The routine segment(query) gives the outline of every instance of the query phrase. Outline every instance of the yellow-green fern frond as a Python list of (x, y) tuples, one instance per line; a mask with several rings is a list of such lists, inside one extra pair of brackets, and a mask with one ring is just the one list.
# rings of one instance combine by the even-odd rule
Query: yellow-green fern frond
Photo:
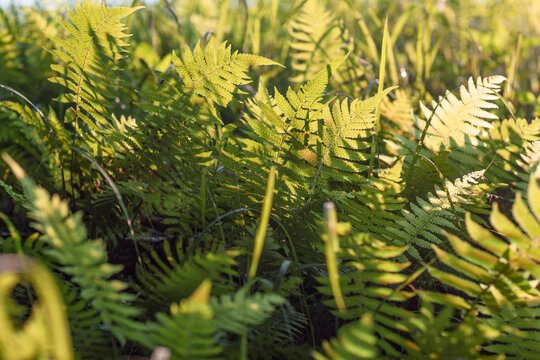
[(399, 129), (402, 135), (413, 132), (413, 119), (412, 114), (413, 110), (412, 101), (404, 90), (398, 88), (393, 94), (395, 95), (395, 99), (391, 101), (390, 97), (385, 97), (381, 104), (381, 115), (390, 121), (392, 127)]
[(3, 158), (11, 167), (14, 174), (21, 182), (24, 188), (26, 197), (31, 204), (31, 211), (30, 215), (35, 222), (33, 226), (42, 233), (41, 240), (49, 245), (44, 252), (57, 267), (59, 271), (70, 277), (74, 286), (81, 291), (81, 297), (89, 302), (100, 318), (102, 328), (115, 336), (122, 342), (136, 332), (142, 330), (141, 325), (132, 318), (139, 313), (138, 309), (129, 305), (134, 299), (134, 295), (123, 291), (127, 286), (124, 282), (110, 278), (120, 271), (120, 267), (107, 263), (107, 255), (105, 244), (99, 240), (90, 241), (87, 237), (87, 232), (82, 222), (82, 213), (71, 214), (68, 205), (67, 201), (63, 200), (56, 194), (52, 196), (44, 189), (38, 186), (12, 158), (3, 153)]
[[(538, 246), (540, 231), (540, 189), (537, 181), (532, 175), (527, 188), (529, 204), (524, 201), (521, 193), (517, 194), (512, 210), (513, 220), (504, 215), (495, 204), (490, 216), (490, 221), (495, 231), (489, 230), (474, 222), (468, 213), (466, 217), (467, 230), (472, 240), (472, 244), (454, 235), (447, 235), (454, 250), (455, 255), (432, 245), (439, 260), (453, 271), (433, 266), (428, 267), (431, 274), (443, 283), (458, 291), (454, 294), (423, 292), (420, 294), (424, 299), (460, 309), (463, 314), (463, 319), (472, 318), (477, 321), (503, 330), (507, 334), (493, 344), (488, 344), (484, 349), (515, 355), (519, 348), (522, 358), (534, 357), (540, 345), (537, 336), (540, 325), (538, 318), (538, 309), (540, 305), (540, 291), (538, 287), (540, 276), (540, 250)], [(478, 318), (478, 312), (486, 316)]]
[[(328, 106), (323, 109), (324, 126), (322, 133), (322, 145), (321, 162), (325, 169), (331, 171), (324, 171), (331, 176), (336, 170), (338, 171), (356, 175), (369, 167), (365, 163), (372, 155), (365, 151), (371, 146), (371, 137), (376, 118), (375, 112), (377, 107), (380, 102), (394, 87), (384, 90), (382, 93), (365, 100), (354, 99), (350, 104), (347, 99), (336, 102), (331, 108)], [(344, 174), (340, 173), (338, 177), (343, 179)]]
[(50, 67), (61, 75), (49, 80), (60, 84), (70, 90), (60, 98), (64, 102), (74, 104), (72, 119), (75, 123), (75, 127), (79, 128), (79, 118), (91, 129), (98, 130), (99, 125), (108, 126), (107, 118), (108, 112), (106, 106), (109, 98), (113, 97), (111, 90), (112, 79), (117, 78), (114, 74), (114, 62), (121, 57), (121, 52), (128, 44), (122, 40), (130, 35), (125, 33), (126, 27), (120, 21), (142, 7), (119, 7), (109, 8), (100, 0), (96, 2), (88, 0), (83, 0), (82, 3), (78, 2), (74, 11), (68, 10), (70, 22), (59, 21), (70, 35), (65, 39), (54, 39), (62, 50), (52, 50), (52, 53), (65, 63), (64, 67), (54, 64)]
[(246, 54), (231, 51), (231, 46), (224, 42), (219, 44), (213, 37), (203, 50), (200, 41), (193, 50), (186, 49), (180, 58), (173, 52), (172, 61), (178, 74), (182, 81), (182, 93), (188, 95), (191, 100), (197, 97), (205, 99), (210, 102), (226, 107), (232, 99), (237, 88), (250, 82), (246, 73), (250, 65), (282, 65), (278, 63), (258, 55)]
[(408, 249), (411, 255), (418, 258), (418, 253), (415, 248), (428, 248), (434, 244), (440, 244), (444, 243), (444, 239), (443, 234), (445, 230), (458, 231), (457, 225), (462, 218), (464, 213), (463, 206), (471, 204), (481, 191), (477, 188), (478, 180), (484, 175), (484, 169), (467, 174), (454, 182), (446, 181), (444, 188), (435, 186), (435, 193), (429, 193), (427, 200), (417, 197), (415, 202), (411, 202), (409, 210), (402, 209), (403, 219), (396, 221), (400, 228), (393, 227), (387, 228), (393, 235), (393, 239), (396, 243), (406, 245), (413, 245)]
[[(386, 353), (395, 356), (399, 355), (399, 350), (395, 347), (405, 346), (408, 342), (406, 333), (395, 329), (406, 330), (398, 324), (411, 317), (412, 313), (396, 305), (414, 296), (411, 292), (401, 290), (400, 285), (408, 279), (404, 272), (411, 264), (407, 262), (400, 262), (395, 259), (401, 256), (407, 249), (403, 247), (390, 246), (367, 233), (356, 233), (351, 236), (344, 236), (339, 239), (339, 249), (340, 265), (339, 282), (347, 310), (341, 312), (336, 310), (337, 305), (335, 299), (323, 301), (332, 308), (332, 312), (335, 316), (349, 320), (359, 319), (366, 315), (371, 315), (373, 320), (372, 329), (379, 339), (376, 345)], [(317, 281), (322, 284), (318, 288), (321, 293), (328, 296), (332, 296), (331, 280), (325, 277), (318, 277)]]
[(319, 0), (309, 0), (302, 7), (300, 11), (291, 23), (289, 30), (291, 38), (289, 45), (291, 49), (292, 68), (297, 75), (290, 79), (294, 82), (303, 82), (310, 78), (327, 64), (349, 52), (340, 40), (341, 31), (336, 20), (332, 15)]
[(488, 120), (497, 119), (497, 116), (486, 110), (498, 108), (494, 101), (498, 99), (497, 93), (501, 88), (501, 83), (507, 79), (502, 76), (493, 76), (485, 78), (477, 78), (476, 84), (471, 77), (468, 82), (468, 88), (460, 86), (460, 99), (448, 91), (445, 96), (440, 98), (438, 103), (432, 102), (433, 110), (420, 103), (421, 108), (427, 121), (420, 121), (421, 130), (428, 126), (425, 144), (429, 149), (437, 151), (442, 147), (447, 148), (455, 145), (462, 147), (469, 142), (473, 145), (477, 145), (479, 136), (492, 127)]

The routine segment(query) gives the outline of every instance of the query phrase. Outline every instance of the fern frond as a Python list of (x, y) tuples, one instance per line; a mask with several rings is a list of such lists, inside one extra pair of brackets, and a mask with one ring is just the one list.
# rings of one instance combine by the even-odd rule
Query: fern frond
[(359, 320), (343, 326), (338, 330), (337, 338), (323, 342), (322, 347), (327, 356), (316, 352), (313, 357), (317, 360), (342, 359), (379, 359), (379, 352), (376, 345), (378, 339), (374, 333), (372, 316), (366, 314)]
[(82, 213), (70, 214), (67, 202), (62, 200), (56, 194), (51, 197), (45, 189), (36, 186), (33, 181), (25, 173), (23, 169), (8, 156), (4, 155), (4, 159), (11, 167), (15, 175), (21, 182), (25, 190), (25, 195), (32, 205), (31, 217), (35, 220), (34, 227), (43, 234), (41, 238), (50, 246), (46, 250), (46, 255), (50, 257), (51, 261), (57, 263), (59, 270), (72, 278), (73, 283), (77, 285), (81, 291), (82, 298), (89, 302), (100, 316), (103, 326), (121, 341), (125, 341), (136, 329), (140, 330), (141, 325), (132, 318), (139, 313), (138, 309), (127, 305), (134, 301), (134, 295), (124, 292), (126, 284), (118, 280), (109, 279), (119, 271), (119, 267), (107, 263), (107, 254), (103, 242), (97, 240), (93, 241), (88, 241), (85, 228), (82, 224)]
[[(475, 223), (468, 213), (466, 217), (467, 230), (472, 240), (472, 244), (454, 235), (447, 235), (456, 255), (432, 245), (440, 262), (449, 267), (452, 271), (433, 266), (427, 266), (430, 273), (443, 283), (458, 291), (457, 295), (424, 292), (420, 294), (425, 299), (460, 309), (463, 319), (472, 318), (479, 322), (502, 330), (506, 333), (501, 340), (485, 347), (489, 349), (527, 359), (527, 355), (516, 354), (516, 349), (521, 348), (529, 354), (539, 347), (537, 332), (540, 324), (536, 315), (540, 301), (540, 292), (538, 285), (540, 274), (540, 251), (537, 244), (540, 233), (540, 207), (537, 201), (529, 201), (529, 206), (523, 201), (521, 193), (518, 193), (512, 208), (513, 222), (501, 213), (496, 203), (490, 216), (490, 221), (497, 234)], [(531, 176), (528, 187), (528, 199), (540, 199), (540, 186), (535, 178)], [(485, 317), (477, 317), (476, 313), (482, 313)]]
[(445, 148), (456, 146), (464, 146), (468, 138), (474, 146), (478, 143), (478, 137), (488, 129), (494, 127), (487, 120), (497, 119), (497, 116), (486, 110), (498, 108), (494, 101), (498, 99), (497, 93), (501, 88), (500, 84), (507, 79), (502, 76), (493, 76), (486, 78), (478, 78), (475, 83), (471, 77), (468, 82), (468, 88), (462, 85), (460, 89), (461, 100), (448, 91), (444, 97), (439, 98), (439, 102), (432, 102), (432, 110), (420, 102), (420, 106), (427, 121), (419, 121), (421, 130), (428, 126), (425, 144), (431, 150), (438, 151), (442, 145)]
[(166, 260), (160, 258), (157, 252), (151, 252), (150, 256), (145, 265), (137, 268), (137, 274), (138, 278), (148, 291), (148, 296), (153, 300), (165, 304), (180, 300), (185, 298), (196, 289), (204, 279), (208, 279), (212, 281), (214, 285), (214, 294), (219, 295), (230, 292), (233, 288), (232, 284), (225, 279), (228, 277), (233, 277), (238, 275), (234, 268), (236, 264), (235, 258), (240, 254), (236, 251), (229, 251), (218, 253), (199, 254), (189, 259), (184, 259), (180, 262), (175, 259), (170, 249), (165, 249), (167, 256)]
[(67, 10), (70, 22), (60, 21), (61, 24), (70, 35), (65, 39), (58, 38), (54, 40), (62, 50), (51, 50), (53, 54), (64, 62), (64, 66), (54, 64), (50, 67), (61, 75), (50, 79), (53, 83), (57, 83), (67, 88), (68, 92), (63, 95), (61, 101), (74, 104), (73, 119), (78, 130), (80, 118), (91, 130), (98, 131), (100, 126), (108, 127), (108, 111), (107, 107), (108, 99), (112, 98), (111, 85), (114, 78), (114, 62), (121, 57), (120, 51), (128, 45), (122, 40), (128, 36), (125, 32), (126, 28), (120, 21), (142, 7), (118, 7), (110, 8), (106, 6), (105, 2), (89, 0), (83, 0), (81, 4), (78, 0), (75, 11)]
[(365, 151), (370, 147), (370, 139), (371, 131), (374, 127), (376, 117), (375, 112), (380, 102), (387, 94), (396, 87), (392, 87), (385, 90), (379, 94), (363, 101), (358, 99), (354, 100), (350, 103), (347, 99), (335, 103), (332, 108), (326, 106), (323, 110), (324, 125), (322, 133), (322, 141), (321, 164), (329, 173), (332, 170), (339, 172), (339, 179), (350, 178), (342, 172), (348, 173), (353, 176), (358, 176), (359, 173), (368, 169), (366, 162), (373, 156)]
[[(404, 347), (408, 341), (407, 336), (395, 330), (399, 323), (409, 318), (413, 314), (397, 305), (415, 295), (401, 290), (395, 290), (388, 286), (392, 284), (397, 287), (408, 278), (402, 272), (410, 266), (409, 262), (400, 263), (394, 259), (401, 256), (408, 248), (389, 246), (382, 241), (375, 239), (368, 234), (356, 233), (349, 237), (342, 237), (339, 244), (340, 248), (339, 255), (343, 259), (339, 279), (347, 310), (343, 312), (333, 311), (334, 316), (346, 319), (359, 319), (365, 314), (371, 315), (373, 319), (373, 331), (379, 339), (377, 346), (386, 353), (395, 356), (399, 354), (399, 347)], [(319, 291), (327, 296), (333, 293), (327, 277), (317, 277), (320, 284)], [(335, 310), (336, 307), (335, 300), (323, 302)]]
[[(407, 326), (410, 330), (411, 338), (414, 339), (414, 346), (408, 346), (408, 359), (448, 358), (479, 359), (485, 357), (479, 357), (478, 350), (483, 344), (489, 341), (498, 340), (500, 333), (497, 329), (485, 324), (478, 323), (473, 318), (468, 318), (456, 325), (454, 322), (455, 308), (448, 306), (436, 311), (433, 303), (423, 303), (419, 312), (414, 318), (410, 319)], [(426, 331), (429, 331), (430, 336), (426, 336)]]
[(214, 297), (209, 301), (215, 315), (216, 322), (222, 330), (238, 335), (244, 335), (249, 329), (261, 324), (272, 315), (276, 308), (283, 303), (284, 299), (280, 296), (276, 294), (263, 294), (258, 292), (251, 296), (247, 294), (247, 288), (242, 288), (232, 295), (225, 294), (218, 298)]
[(501, 182), (511, 187), (523, 192), (523, 196), (526, 198), (526, 189), (531, 172), (538, 174), (538, 165), (538, 142), (540, 139), (540, 119), (536, 118), (529, 121), (525, 119), (520, 118), (516, 119), (506, 119), (494, 124), (496, 126), (490, 132), (489, 136), (490, 140), (486, 146), (487, 161), (494, 162), (485, 176), (495, 181)]
[(101, 359), (109, 353), (112, 342), (109, 332), (103, 326), (98, 312), (92, 306), (89, 302), (81, 298), (80, 291), (72, 286), (68, 283), (62, 283), (61, 291), (65, 304), (71, 332), (74, 351), (77, 359), (89, 360), (92, 359)]
[(227, 106), (232, 99), (234, 93), (240, 85), (249, 84), (249, 78), (246, 74), (249, 66), (256, 65), (260, 66), (281, 65), (278, 63), (258, 55), (246, 54), (231, 51), (231, 46), (224, 42), (220, 44), (212, 37), (204, 49), (204, 51), (199, 40), (193, 51), (186, 49), (180, 59), (173, 51), (172, 61), (176, 71), (182, 80), (182, 93), (193, 99), (198, 96), (212, 103), (216, 103), (221, 106)]
[(301, 83), (306, 81), (323, 68), (326, 64), (331, 63), (337, 58), (349, 52), (340, 40), (341, 32), (336, 21), (330, 11), (327, 11), (324, 6), (319, 0), (308, 0), (302, 7), (291, 23), (289, 30), (290, 38), (289, 45), (292, 50), (290, 54), (292, 61), (291, 65), (293, 70), (298, 75), (292, 77), (291, 81)]
[(448, 231), (459, 231), (457, 226), (464, 213), (463, 206), (471, 203), (474, 198), (478, 196), (479, 189), (476, 188), (478, 181), (484, 174), (484, 170), (481, 170), (467, 174), (453, 183), (446, 181), (444, 188), (436, 187), (435, 193), (429, 193), (427, 200), (417, 197), (415, 202), (411, 202), (409, 210), (402, 209), (403, 219), (396, 222), (401, 228), (392, 227), (387, 229), (394, 234), (394, 241), (402, 245), (412, 245), (409, 251), (413, 256), (418, 258), (418, 254), (413, 248), (430, 248), (432, 244), (440, 244), (444, 243), (443, 233), (445, 229)]
[(218, 344), (216, 334), (218, 330), (217, 325), (213, 318), (214, 313), (209, 303), (211, 284), (210, 280), (205, 280), (193, 293), (189, 298), (183, 300), (178, 303), (173, 303), (170, 308), (170, 316), (159, 312), (156, 317), (158, 321), (149, 325), (147, 330), (151, 331), (152, 342), (156, 345), (164, 346), (170, 349), (174, 358), (185, 359), (219, 359), (222, 352), (222, 347)]
[(402, 135), (413, 133), (413, 120), (412, 116), (413, 110), (412, 101), (403, 89), (398, 89), (393, 93), (396, 99), (392, 100), (388, 97), (386, 97), (382, 100), (381, 107), (381, 115), (390, 121), (393, 128), (399, 129)]

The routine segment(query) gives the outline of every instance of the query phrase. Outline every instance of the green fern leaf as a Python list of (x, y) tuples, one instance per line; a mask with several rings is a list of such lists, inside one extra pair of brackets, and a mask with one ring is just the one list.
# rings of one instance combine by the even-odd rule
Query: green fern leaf
[[(496, 203), (490, 217), (490, 221), (498, 235), (472, 221), (470, 214), (466, 216), (467, 230), (474, 244), (463, 240), (454, 235), (447, 235), (456, 255), (433, 246), (439, 260), (454, 271), (450, 271), (432, 266), (428, 266), (430, 273), (443, 283), (458, 291), (457, 295), (437, 294), (425, 292), (419, 293), (424, 299), (455, 307), (462, 311), (464, 321), (472, 319), (480, 323), (503, 331), (504, 335), (493, 344), (486, 344), (486, 349), (527, 358), (516, 354), (516, 348), (523, 348), (526, 353), (530, 354), (540, 346), (536, 334), (540, 326), (540, 322), (535, 318), (540, 302), (540, 291), (537, 286), (540, 275), (540, 251), (537, 244), (540, 233), (540, 209), (537, 201), (531, 201), (528, 207), (523, 200), (519, 192), (511, 211), (516, 223), (500, 212)], [(540, 187), (535, 178), (531, 176), (528, 187), (528, 199), (538, 199), (540, 195)], [(477, 312), (484, 314), (484, 317), (475, 317)]]
[(227, 106), (232, 99), (234, 93), (239, 86), (249, 83), (249, 77), (245, 74), (251, 65), (267, 66), (274, 65), (282, 66), (278, 63), (257, 55), (239, 53), (236, 51), (232, 54), (231, 47), (224, 42), (219, 45), (213, 37), (203, 50), (199, 41), (193, 51), (186, 49), (180, 59), (173, 51), (172, 61), (178, 74), (181, 78), (183, 85), (182, 92), (192, 97), (199, 96), (217, 104), (221, 106)]
[(336, 21), (329, 10), (328, 12), (319, 0), (310, 0), (305, 2), (300, 10), (291, 23), (289, 30), (290, 38), (289, 45), (291, 49), (290, 55), (292, 59), (292, 69), (297, 75), (291, 78), (291, 81), (301, 83), (309, 79), (327, 64), (349, 52), (340, 40), (341, 32)]
[[(363, 101), (358, 99), (354, 100), (349, 104), (348, 99), (335, 103), (332, 108), (326, 106), (323, 110), (324, 125), (322, 139), (322, 147), (321, 160), (322, 166), (335, 170), (343, 172), (347, 172), (356, 176), (369, 167), (364, 162), (370, 159), (371, 155), (364, 150), (370, 148), (370, 143), (369, 138), (372, 133), (376, 118), (375, 112), (379, 104), (386, 95), (396, 87), (392, 87), (385, 90), (379, 94)], [(339, 173), (340, 178), (344, 176), (344, 173)]]
[(59, 270), (72, 278), (72, 282), (78, 286), (81, 292), (81, 297), (90, 303), (99, 315), (104, 327), (123, 342), (137, 331), (142, 329), (143, 324), (138, 323), (132, 318), (139, 313), (138, 309), (129, 305), (134, 299), (134, 295), (123, 291), (127, 285), (119, 280), (111, 280), (112, 276), (119, 272), (119, 267), (107, 263), (107, 253), (103, 242), (97, 240), (93, 241), (88, 241), (85, 228), (82, 224), (82, 213), (70, 214), (67, 202), (63, 200), (56, 194), (51, 197), (45, 189), (36, 186), (33, 180), (28, 177), (22, 168), (8, 156), (4, 155), (4, 159), (11, 167), (15, 175), (21, 182), (24, 188), (27, 199), (31, 202), (32, 208), (31, 217), (35, 220), (34, 227), (44, 235), (40, 238), (50, 246), (46, 248), (45, 254), (51, 259), (51, 263), (57, 263)]
[(222, 347), (218, 345), (216, 335), (218, 330), (217, 324), (213, 319), (214, 313), (209, 303), (211, 284), (210, 280), (205, 280), (193, 293), (189, 298), (185, 299), (178, 303), (172, 303), (169, 316), (160, 312), (156, 315), (158, 322), (149, 324), (147, 330), (151, 331), (150, 336), (155, 345), (159, 345), (164, 346), (170, 349), (174, 358), (183, 359), (221, 359)]
[(314, 358), (317, 360), (338, 359), (342, 360), (349, 359), (379, 359), (379, 351), (377, 347), (377, 338), (374, 332), (374, 326), (372, 316), (366, 314), (360, 320), (347, 324), (339, 329), (337, 338), (323, 342), (322, 347), (327, 356), (319, 353), (314, 353)]
[(143, 7), (118, 7), (110, 8), (106, 6), (105, 2), (97, 1), (83, 0), (82, 4), (78, 1), (74, 12), (68, 8), (68, 15), (71, 22), (59, 21), (70, 35), (65, 39), (58, 38), (54, 40), (62, 50), (52, 50), (52, 53), (64, 62), (64, 66), (54, 64), (50, 67), (61, 75), (49, 79), (67, 88), (69, 92), (60, 99), (64, 102), (74, 103), (73, 120), (78, 130), (80, 118), (91, 129), (97, 132), (99, 125), (107, 127), (108, 125), (106, 104), (112, 96), (110, 89), (111, 80), (115, 78), (113, 63), (121, 57), (120, 50), (128, 46), (122, 39), (128, 36), (125, 32), (125, 26), (119, 21)]
[(468, 138), (472, 145), (478, 145), (477, 137), (493, 126), (486, 120), (497, 119), (497, 116), (485, 110), (498, 108), (494, 101), (498, 99), (497, 92), (501, 89), (500, 84), (507, 79), (502, 76), (494, 76), (486, 78), (478, 78), (476, 83), (469, 77), (468, 88), (461, 86), (460, 90), (461, 100), (450, 92), (446, 93), (444, 98), (440, 98), (438, 103), (433, 102), (431, 110), (420, 102), (420, 106), (428, 123), (420, 119), (420, 130), (429, 125), (425, 143), (428, 148), (437, 152), (442, 145), (446, 148), (453, 146), (464, 146)]
[(284, 299), (276, 294), (268, 294), (256, 293), (251, 296), (247, 296), (247, 288), (242, 288), (235, 293), (234, 296), (228, 295), (224, 295), (219, 298), (211, 298), (210, 303), (215, 315), (216, 322), (221, 329), (239, 335), (244, 335), (248, 329), (261, 324), (275, 311), (277, 306), (283, 303)]
[(387, 230), (394, 234), (393, 240), (402, 245), (414, 245), (408, 249), (410, 254), (418, 259), (420, 257), (413, 247), (424, 248), (430, 248), (432, 244), (442, 244), (444, 241), (443, 234), (445, 229), (448, 231), (458, 231), (457, 225), (461, 219), (464, 212), (463, 207), (472, 202), (474, 198), (478, 196), (480, 190), (475, 187), (478, 183), (478, 179), (482, 177), (485, 171), (481, 170), (467, 174), (461, 178), (456, 179), (454, 183), (447, 181), (444, 188), (436, 187), (435, 193), (429, 193), (427, 200), (417, 197), (416, 202), (410, 203), (410, 210), (403, 209), (402, 212), (404, 219), (397, 221), (401, 228), (392, 227)]

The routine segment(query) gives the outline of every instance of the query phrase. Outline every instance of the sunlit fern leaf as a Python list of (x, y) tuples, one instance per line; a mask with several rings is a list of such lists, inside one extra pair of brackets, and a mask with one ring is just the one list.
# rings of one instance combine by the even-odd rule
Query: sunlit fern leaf
[(219, 43), (212, 37), (204, 49), (199, 41), (193, 51), (186, 49), (180, 59), (173, 51), (172, 62), (183, 83), (182, 93), (190, 97), (198, 96), (225, 107), (233, 98), (233, 94), (240, 85), (244, 85), (250, 82), (246, 73), (250, 65), (281, 65), (269, 59), (256, 55), (231, 52), (231, 46), (225, 42)]
[(540, 119), (536, 118), (530, 121), (519, 118), (517, 119), (508, 119), (495, 124), (495, 128), (491, 130), (489, 135), (490, 139), (486, 146), (486, 153), (490, 156), (485, 160), (493, 163), (486, 175), (489, 178), (502, 182), (523, 192), (524, 197), (526, 198), (526, 190), (530, 172), (536, 172), (537, 176), (540, 176), (537, 164), (540, 157), (539, 155), (540, 147), (538, 146), (540, 139)]
[[(520, 174), (522, 181), (518, 182), (517, 188), (523, 191), (526, 189), (526, 178), (528, 174), (532, 174), (536, 179), (540, 179), (540, 141), (534, 141), (528, 145), (528, 146), (525, 150), (525, 154), (521, 154), (522, 160), (517, 163), (527, 172)], [(528, 198), (524, 195), (525, 199)]]
[(497, 92), (501, 89), (501, 83), (507, 80), (502, 76), (493, 76), (485, 78), (477, 78), (476, 84), (471, 77), (468, 82), (468, 88), (462, 85), (460, 89), (461, 100), (448, 91), (444, 97), (440, 97), (438, 103), (433, 101), (431, 110), (420, 102), (420, 106), (427, 121), (420, 120), (420, 127), (422, 131), (431, 117), (431, 119), (424, 144), (430, 149), (437, 151), (442, 147), (461, 146), (465, 145), (465, 138), (469, 137), (472, 144), (477, 145), (477, 137), (484, 133), (486, 129), (493, 128), (489, 121), (498, 117), (486, 110), (498, 108), (494, 101), (498, 100)]
[(370, 314), (364, 314), (361, 319), (347, 324), (341, 327), (338, 331), (337, 337), (328, 341), (324, 341), (322, 345), (325, 355), (318, 353), (313, 354), (316, 360), (324, 360), (335, 359), (344, 360), (367, 359), (380, 359), (377, 344), (378, 339), (374, 332), (373, 318)]
[[(277, 183), (278, 195), (274, 200), (274, 204), (279, 204), (283, 201), (290, 202), (306, 193), (309, 185), (309, 177), (314, 174), (313, 165), (309, 164), (310, 156), (316, 157), (309, 145), (315, 145), (316, 141), (315, 133), (322, 120), (321, 110), (324, 105), (323, 100), (324, 92), (333, 73), (345, 58), (341, 58), (319, 71), (311, 80), (296, 91), (289, 87), (285, 95), (281, 94), (276, 88), (274, 96), (268, 96), (263, 89), (256, 97), (258, 101), (251, 103), (250, 108), (251, 115), (247, 115), (252, 133), (252, 137), (244, 139), (239, 138), (229, 143), (221, 162), (232, 169), (237, 169), (235, 186), (258, 200), (263, 197), (267, 177), (260, 169), (264, 167), (270, 168), (274, 163), (278, 163), (280, 175)], [(274, 134), (266, 138), (260, 135)]]
[(376, 119), (375, 110), (381, 101), (394, 87), (385, 90), (379, 94), (366, 100), (353, 100), (350, 104), (347, 99), (334, 103), (331, 109), (328, 105), (323, 110), (324, 125), (322, 132), (322, 140), (321, 165), (325, 169), (324, 174), (335, 175), (339, 180), (348, 174), (357, 177), (359, 173), (368, 169), (367, 161), (373, 156), (365, 150), (371, 148), (371, 136)]
[(413, 133), (413, 120), (412, 116), (413, 110), (412, 102), (404, 89), (398, 89), (393, 93), (394, 97), (393, 101), (390, 97), (386, 97), (382, 100), (381, 107), (381, 115), (391, 122), (391, 127), (400, 130), (400, 135), (405, 135), (409, 133)]
[(418, 259), (418, 253), (414, 248), (430, 248), (432, 244), (441, 244), (445, 242), (443, 234), (445, 230), (454, 232), (459, 231), (457, 226), (462, 218), (464, 213), (463, 206), (472, 202), (478, 195), (479, 189), (476, 188), (478, 181), (484, 174), (484, 170), (470, 173), (458, 179), (453, 183), (446, 181), (445, 188), (437, 187), (434, 193), (429, 193), (427, 199), (417, 197), (415, 202), (410, 202), (410, 210), (402, 209), (403, 219), (396, 221), (400, 228), (392, 227), (387, 229), (394, 234), (394, 240), (400, 245), (412, 245), (409, 249), (409, 253)]
[[(496, 338), (494, 344), (486, 344), (486, 350), (490, 349), (515, 355), (519, 358), (527, 358), (526, 355), (516, 354), (516, 348), (522, 348), (529, 353), (540, 346), (538, 339), (539, 320), (536, 316), (540, 302), (540, 292), (538, 285), (540, 274), (540, 252), (537, 241), (540, 237), (540, 203), (534, 199), (540, 199), (540, 187), (536, 179), (531, 176), (528, 186), (529, 207), (523, 200), (519, 192), (512, 208), (513, 222), (501, 213), (496, 203), (490, 216), (490, 221), (496, 233), (479, 225), (472, 220), (469, 213), (466, 217), (467, 230), (472, 240), (472, 244), (454, 235), (447, 235), (456, 255), (432, 245), (440, 262), (452, 269), (428, 266), (430, 273), (444, 284), (456, 290), (455, 295), (430, 292), (419, 293), (424, 299), (460, 309), (463, 318), (475, 318), (478, 322), (498, 328), (506, 332), (499, 343)], [(478, 317), (478, 312), (484, 316)]]
[[(310, 81), (305, 84), (296, 92), (290, 86), (284, 96), (275, 88), (274, 100), (276, 105), (262, 103), (261, 105), (267, 120), (276, 127), (286, 132), (289, 136), (292, 135), (300, 143), (304, 143), (310, 136), (312, 132), (317, 130), (318, 122), (322, 119), (321, 112), (324, 105), (323, 100), (324, 92), (328, 84), (329, 79), (346, 57), (343, 57), (331, 63), (317, 73)], [(277, 145), (279, 149), (282, 142), (288, 138), (284, 136)]]
[[(112, 157), (114, 156), (118, 157), (122, 157), (131, 152), (143, 149), (136, 137), (131, 135), (137, 131), (137, 121), (130, 116), (126, 118), (123, 114), (118, 118), (113, 113), (110, 119), (109, 117), (110, 127), (103, 129), (100, 133), (107, 139), (107, 143), (99, 143), (98, 148), (95, 149), (94, 153), (98, 153)], [(98, 138), (98, 134), (94, 135)]]
[(261, 77), (259, 81), (258, 90), (255, 96), (246, 100), (246, 111), (244, 114), (244, 118), (251, 129), (255, 134), (259, 136), (260, 142), (264, 139), (268, 139), (268, 142), (272, 144), (278, 144), (280, 139), (283, 134), (285, 124), (280, 121), (276, 124), (273, 124), (266, 119), (261, 103), (265, 103), (275, 107), (275, 102), (266, 89), (264, 82)]
[(289, 30), (290, 38), (289, 45), (291, 49), (290, 55), (292, 59), (292, 69), (297, 75), (291, 78), (291, 81), (299, 83), (304, 82), (309, 79), (327, 64), (342, 56), (348, 52), (340, 41), (341, 30), (338, 28), (338, 24), (330, 12), (326, 10), (323, 4), (318, 0), (308, 0), (302, 7), (291, 23)]
[(107, 107), (108, 99), (112, 97), (111, 88), (112, 80), (116, 78), (114, 74), (114, 62), (120, 58), (121, 52), (128, 44), (122, 40), (130, 35), (125, 33), (126, 27), (121, 23), (122, 19), (143, 7), (118, 7), (110, 8), (106, 6), (105, 2), (89, 0), (83, 0), (81, 4), (78, 0), (74, 11), (68, 10), (69, 22), (59, 21), (70, 35), (65, 39), (58, 38), (54, 41), (63, 50), (51, 50), (53, 54), (64, 62), (64, 66), (54, 64), (50, 67), (61, 75), (49, 80), (67, 87), (68, 91), (61, 97), (61, 101), (74, 104), (73, 114), (76, 127), (80, 126), (77, 120), (81, 119), (90, 129), (98, 130), (98, 125), (108, 126), (108, 112)]

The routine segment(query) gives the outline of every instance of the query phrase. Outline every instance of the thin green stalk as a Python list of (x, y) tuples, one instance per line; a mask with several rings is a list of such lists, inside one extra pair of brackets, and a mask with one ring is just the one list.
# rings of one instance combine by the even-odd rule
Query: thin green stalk
[(276, 25), (278, 22), (278, 18), (279, 6), (280, 0), (272, 0), (271, 6), (270, 17), (271, 28), (274, 29)]
[(511, 100), (513, 95), (513, 89), (517, 71), (522, 43), (523, 34), (519, 32), (517, 42), (513, 52), (512, 57), (510, 68), (507, 72), (508, 74), (508, 82), (509, 86), (505, 89), (504, 94), (504, 98)]
[(263, 203), (262, 212), (258, 229), (256, 234), (254, 247), (252, 260), (249, 272), (249, 278), (253, 278), (256, 274), (262, 251), (266, 234), (266, 232), (272, 206), (274, 193), (276, 174), (276, 164), (271, 169), (268, 178), (265, 197)]
[(223, 40), (224, 34), (224, 30), (227, 23), (229, 13), (230, 1), (228, 0), (223, 0), (220, 5), (220, 10), (217, 27), (216, 34), (216, 38), (218, 42), (222, 42)]
[(324, 239), (325, 243), (325, 251), (329, 281), (336, 304), (340, 312), (344, 312), (346, 308), (339, 282), (339, 277), (338, 262), (336, 254), (339, 242), (337, 226), (338, 226), (337, 219), (337, 215), (334, 203), (332, 202), (326, 202), (324, 205), (324, 210), (326, 230), (326, 235)]
[[(385, 22), (383, 33), (383, 38), (381, 52), (381, 59), (379, 69), (379, 81), (377, 95), (380, 95), (384, 90), (384, 85), (386, 66), (386, 62), (388, 47), (388, 17), (387, 15)], [(381, 128), (380, 123), (380, 111), (381, 103), (379, 102), (376, 109), (376, 117), (374, 127), (374, 132), (372, 136), (371, 154), (370, 163), (370, 175), (374, 168), (376, 152), (377, 150), (377, 136)]]

